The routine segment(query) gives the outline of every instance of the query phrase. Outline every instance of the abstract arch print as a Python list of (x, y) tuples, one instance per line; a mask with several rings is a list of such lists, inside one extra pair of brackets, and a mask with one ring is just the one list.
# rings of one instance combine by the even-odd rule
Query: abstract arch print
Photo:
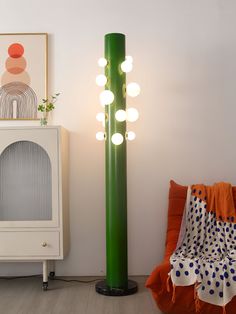
[(37, 119), (37, 109), (38, 99), (46, 98), (47, 90), (47, 84), (46, 80), (47, 76), (47, 34), (2, 34), (0, 37), (0, 85), (0, 119)]

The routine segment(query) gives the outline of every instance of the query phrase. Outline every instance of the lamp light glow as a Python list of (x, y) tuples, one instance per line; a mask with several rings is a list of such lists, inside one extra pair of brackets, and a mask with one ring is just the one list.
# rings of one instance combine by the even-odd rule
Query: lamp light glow
[(111, 140), (114, 145), (118, 145), (122, 144), (124, 139), (122, 134), (118, 133), (116, 133), (112, 135)]
[(98, 64), (100, 67), (105, 67), (107, 64), (108, 63), (106, 59), (102, 57), (100, 59), (99, 57)]
[(127, 73), (132, 71), (133, 67), (133, 66), (132, 62), (131, 62), (127, 60), (123, 61), (121, 64), (121, 68), (123, 72)]
[(107, 105), (111, 104), (114, 100), (114, 94), (109, 90), (104, 90), (102, 93), (101, 91), (100, 98), (101, 105)]
[(127, 86), (127, 94), (132, 97), (135, 97), (139, 95), (140, 93), (140, 87), (137, 83), (133, 82), (131, 84), (130, 82)]
[(117, 111), (116, 110), (115, 117), (117, 121), (122, 122), (126, 120), (126, 117), (127, 115), (125, 110), (121, 110), (121, 109)]
[(101, 75), (97, 75), (96, 78), (96, 83), (97, 85), (102, 87), (106, 85), (107, 81), (107, 77), (103, 74), (99, 74)]
[(135, 108), (130, 108), (126, 110), (127, 114), (127, 120), (130, 122), (134, 122), (138, 120), (139, 116), (138, 110)]
[(96, 116), (97, 121), (102, 122), (105, 120), (105, 114), (103, 112), (99, 112)]
[(96, 134), (96, 138), (98, 141), (102, 141), (105, 140), (105, 133), (100, 131), (101, 132), (97, 132)]
[(130, 141), (132, 141), (136, 138), (136, 134), (132, 131), (130, 131), (126, 133), (126, 139)]
[(131, 56), (126, 56), (126, 60), (131, 63), (133, 63), (133, 57)]

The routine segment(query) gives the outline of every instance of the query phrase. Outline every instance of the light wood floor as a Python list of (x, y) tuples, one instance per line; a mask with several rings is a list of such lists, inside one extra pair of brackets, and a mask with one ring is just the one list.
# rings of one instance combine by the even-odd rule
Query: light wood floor
[[(42, 278), (33, 278), (10, 280), (0, 280), (0, 313), (3, 314), (59, 314), (100, 314), (160, 314), (152, 298), (150, 293), (144, 286), (146, 277), (132, 277), (132, 279), (137, 281), (139, 285), (139, 293), (130, 296), (120, 297), (107, 297), (96, 293), (94, 287), (94, 283), (87, 284), (77, 283), (69, 283), (57, 281), (49, 281), (49, 290), (45, 292), (41, 289), (42, 283)], [(85, 278), (77, 277), (76, 279), (91, 279), (91, 277)]]

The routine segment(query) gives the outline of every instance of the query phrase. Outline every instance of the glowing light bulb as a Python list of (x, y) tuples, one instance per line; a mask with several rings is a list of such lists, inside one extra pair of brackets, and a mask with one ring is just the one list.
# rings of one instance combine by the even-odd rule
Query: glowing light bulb
[(128, 108), (126, 112), (127, 114), (127, 120), (130, 122), (134, 122), (139, 118), (139, 114), (137, 109), (133, 108), (129, 108), (129, 110)]
[(118, 145), (122, 144), (123, 140), (124, 140), (122, 134), (118, 133), (116, 133), (112, 135), (111, 140), (114, 145)]
[(121, 64), (121, 68), (123, 72), (127, 73), (132, 71), (133, 67), (133, 66), (132, 62), (131, 62), (127, 60), (123, 61)]
[(135, 97), (139, 95), (140, 93), (140, 87), (137, 83), (131, 82), (133, 83), (129, 83), (127, 86), (127, 94), (132, 97)]
[(103, 132), (97, 132), (96, 135), (96, 139), (99, 141), (103, 141), (105, 138), (105, 133)]
[(132, 131), (130, 131), (126, 133), (126, 139), (130, 141), (134, 140), (136, 138), (136, 134)]
[(101, 75), (97, 75), (96, 78), (96, 83), (97, 85), (103, 87), (101, 86), (105, 86), (107, 82), (107, 77), (103, 74), (99, 74)]
[(116, 120), (120, 122), (122, 122), (126, 120), (126, 115), (127, 115), (125, 110), (118, 110), (117, 112), (116, 110), (115, 116)]
[(106, 59), (102, 57), (102, 59), (101, 57), (98, 61), (98, 65), (101, 67), (105, 67), (107, 64), (107, 60)]
[(127, 56), (125, 57), (128, 62), (133, 63), (133, 57), (131, 56)]
[(97, 121), (102, 122), (105, 120), (105, 114), (102, 112), (101, 112), (97, 114), (96, 117)]
[(109, 90), (104, 90), (102, 93), (101, 91), (100, 98), (101, 105), (107, 105), (111, 104), (114, 100), (114, 94)]

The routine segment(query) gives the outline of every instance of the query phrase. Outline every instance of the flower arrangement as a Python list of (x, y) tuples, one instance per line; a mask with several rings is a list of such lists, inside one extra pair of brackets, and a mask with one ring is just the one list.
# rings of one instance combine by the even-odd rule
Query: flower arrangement
[(49, 112), (53, 111), (55, 108), (55, 104), (60, 94), (61, 93), (55, 93), (55, 94), (50, 96), (50, 97), (46, 99), (42, 99), (42, 103), (38, 105), (38, 111), (42, 112), (42, 116), (40, 119), (40, 125), (42, 126), (46, 126), (48, 122), (48, 116)]

